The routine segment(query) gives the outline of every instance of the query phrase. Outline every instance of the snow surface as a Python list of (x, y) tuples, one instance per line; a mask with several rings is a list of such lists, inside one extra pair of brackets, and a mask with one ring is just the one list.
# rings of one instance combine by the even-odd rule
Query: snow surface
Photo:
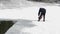
[[(52, 5), (53, 6), (49, 5), (51, 6), (47, 5), (42, 5), (44, 6), (40, 5), (42, 6), (38, 5), (40, 6), (35, 6), (25, 7), (21, 9), (4, 9), (0, 10), (0, 18), (3, 19), (11, 19), (16, 20), (14, 19), (19, 19), (21, 20), (17, 20), (17, 22), (4, 34), (60, 34), (60, 14), (59, 16), (60, 12), (60, 7), (55, 5), (56, 6)], [(39, 22), (37, 21), (38, 17), (37, 19), (38, 15), (37, 15), (40, 7), (42, 7), (46, 8), (46, 21), (44, 23), (42, 20)]]

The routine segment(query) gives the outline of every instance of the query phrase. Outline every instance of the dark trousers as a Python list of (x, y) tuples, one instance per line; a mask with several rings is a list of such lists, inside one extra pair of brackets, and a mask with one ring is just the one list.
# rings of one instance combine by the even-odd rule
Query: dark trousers
[(43, 16), (43, 21), (45, 21), (45, 13), (41, 13), (38, 17), (38, 21), (40, 21)]

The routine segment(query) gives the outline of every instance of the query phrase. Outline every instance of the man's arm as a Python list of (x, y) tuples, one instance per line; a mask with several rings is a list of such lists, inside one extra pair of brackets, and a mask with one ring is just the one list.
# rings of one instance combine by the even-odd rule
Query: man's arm
[(39, 8), (38, 17), (40, 14), (41, 8), (40, 10)]
[(38, 13), (38, 17), (40, 14), (40, 10)]

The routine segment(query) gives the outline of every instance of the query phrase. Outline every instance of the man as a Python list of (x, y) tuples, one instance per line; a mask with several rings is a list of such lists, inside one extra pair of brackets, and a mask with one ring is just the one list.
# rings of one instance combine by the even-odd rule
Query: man
[(38, 21), (40, 21), (43, 16), (43, 21), (45, 21), (45, 19), (46, 9), (44, 8), (40, 8), (38, 14)]

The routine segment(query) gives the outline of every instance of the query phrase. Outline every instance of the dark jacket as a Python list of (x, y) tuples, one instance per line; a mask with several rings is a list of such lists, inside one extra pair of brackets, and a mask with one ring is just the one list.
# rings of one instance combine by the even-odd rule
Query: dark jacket
[(46, 12), (46, 9), (44, 8), (40, 8), (38, 14), (39, 17), (40, 13), (43, 14), (47, 13)]

